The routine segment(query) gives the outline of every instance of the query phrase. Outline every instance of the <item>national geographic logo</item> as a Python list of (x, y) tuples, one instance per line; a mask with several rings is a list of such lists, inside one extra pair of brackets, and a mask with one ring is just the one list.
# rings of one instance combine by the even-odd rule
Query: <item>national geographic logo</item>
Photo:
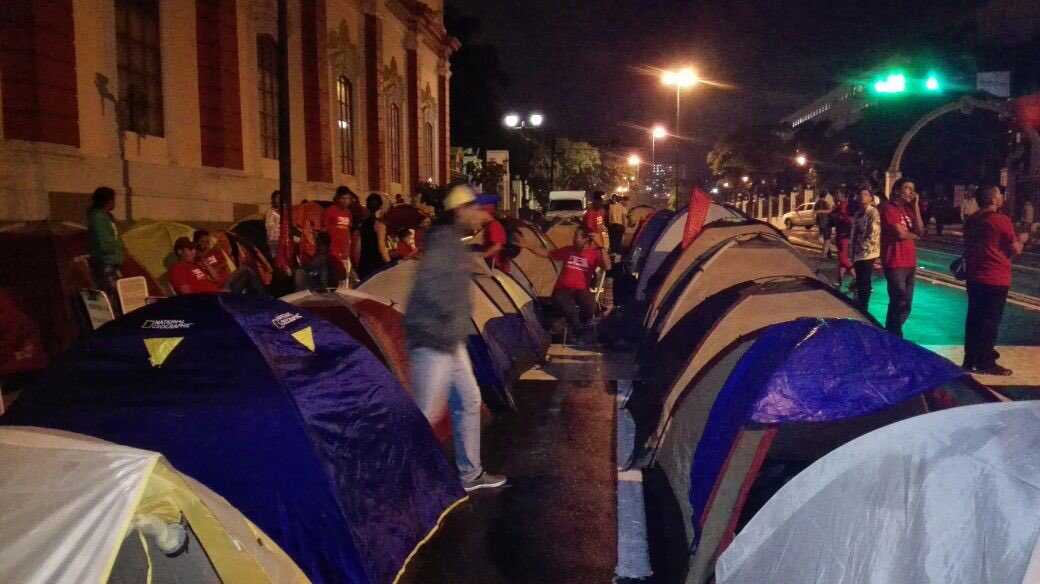
[(159, 329), (166, 330), (187, 329), (195, 324), (182, 320), (145, 320), (141, 328), (144, 329)]
[(271, 321), (273, 325), (279, 329), (283, 329), (290, 324), (302, 319), (302, 314), (287, 312), (277, 316)]

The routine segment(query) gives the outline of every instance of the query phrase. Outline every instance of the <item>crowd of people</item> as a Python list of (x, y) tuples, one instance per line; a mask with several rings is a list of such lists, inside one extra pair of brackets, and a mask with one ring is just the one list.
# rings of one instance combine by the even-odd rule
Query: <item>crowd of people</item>
[[(891, 199), (881, 203), (869, 187), (861, 187), (854, 202), (850, 203), (844, 189), (833, 190), (833, 204), (822, 193), (813, 207), (825, 257), (831, 257), (831, 246), (836, 250), (838, 265), (838, 287), (843, 286), (847, 274), (852, 276), (849, 286), (862, 309), (868, 308), (872, 290), (871, 280), (875, 265), (879, 260), (886, 281), (889, 300), (884, 328), (900, 337), (912, 309), (917, 268), (917, 243), (925, 234), (929, 220), (935, 219), (937, 236), (942, 234), (943, 224), (941, 218), (950, 210), (934, 202), (926, 203), (919, 194), (913, 181), (904, 177), (894, 184)], [(976, 373), (1007, 376), (1013, 372), (996, 361), (1000, 357), (994, 347), (1011, 283), (1013, 257), (1021, 253), (1029, 239), (1028, 229), (1017, 230), (1010, 218), (1000, 211), (1004, 204), (1004, 194), (999, 186), (986, 186), (975, 191), (963, 225), (964, 252), (960, 261), (963, 271), (957, 276), (966, 281), (968, 307), (965, 325), (965, 352), (963, 368)]]

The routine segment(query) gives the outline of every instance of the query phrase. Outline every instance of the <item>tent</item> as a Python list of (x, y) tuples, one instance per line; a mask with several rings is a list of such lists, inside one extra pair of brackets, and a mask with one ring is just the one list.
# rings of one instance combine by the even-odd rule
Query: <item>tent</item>
[(546, 231), (546, 237), (551, 241), (555, 248), (562, 248), (573, 244), (573, 237), (579, 223), (575, 221), (568, 220), (552, 224)]
[[(530, 284), (538, 299), (546, 299), (551, 296), (559, 271), (558, 266), (550, 259), (537, 255), (526, 249), (522, 249), (518, 256), (514, 258), (512, 270), (516, 279), (526, 278)], [(539, 249), (546, 253), (555, 249), (555, 245), (543, 234), (536, 228), (528, 224), (524, 224), (519, 227), (523, 248), (530, 248)], [(572, 242), (568, 241), (567, 246)]]
[(181, 237), (193, 238), (196, 228), (179, 223), (163, 221), (149, 221), (136, 224), (121, 236), (128, 255), (144, 267), (150, 277), (158, 283), (164, 291), (169, 292), (168, 269), (178, 261), (173, 247), (176, 240)]
[(700, 262), (704, 255), (715, 250), (717, 246), (737, 237), (761, 234), (784, 240), (783, 235), (770, 225), (757, 221), (735, 223), (723, 222), (706, 225), (694, 241), (685, 249), (672, 250), (677, 255), (666, 274), (660, 277), (660, 282), (650, 300), (649, 313), (656, 311), (662, 304), (667, 296), (675, 290), (680, 280), (689, 277), (691, 269)]
[[(474, 370), (485, 401), (491, 409), (513, 409), (511, 386), (522, 372), (541, 359), (537, 349), (542, 341), (534, 337), (521, 312), (509, 301), (508, 296), (499, 286), (478, 286), (476, 276), (488, 273), (486, 266), (476, 259), (473, 264), (474, 278), (470, 280), (469, 292), (473, 305), (472, 319), (473, 327), (467, 343)], [(406, 261), (376, 273), (359, 286), (358, 291), (387, 299), (404, 314), (419, 261)]]
[(867, 317), (829, 286), (812, 278), (768, 278), (740, 283), (713, 294), (680, 319), (656, 345), (669, 350), (650, 349), (641, 351), (640, 375), (626, 406), (630, 411), (636, 424), (636, 438), (633, 462), (645, 464), (662, 436), (680, 397), (741, 343), (758, 334), (768, 326), (804, 317), (841, 318), (869, 321)]
[(714, 364), (710, 373), (684, 390), (669, 415), (670, 420), (648, 474), (648, 497), (654, 510), (649, 514), (650, 529), (669, 540), (664, 580), (701, 584), (709, 581), (717, 557), (744, 523), (785, 481), (828, 452), (855, 437), (895, 421), (949, 405), (979, 403), (991, 399), (960, 368), (929, 351), (886, 332), (872, 324), (846, 319), (803, 318), (770, 326), (756, 336), (739, 342), (735, 350)]
[(624, 261), (631, 273), (637, 276), (646, 260), (650, 250), (658, 238), (674, 217), (675, 213), (670, 210), (662, 209), (654, 212), (648, 216), (642, 226), (638, 228), (633, 237), (632, 243), (625, 256)]
[(170, 298), (135, 311), (102, 327), (78, 346), (37, 387), (25, 392), (1, 421), (74, 431), (139, 448), (160, 452), (173, 464), (226, 498), (273, 538), (314, 582), (391, 582), (412, 553), (464, 495), (453, 467), (447, 462), (424, 417), (394, 378), (363, 346), (323, 319), (284, 302), (231, 294), (195, 294)]
[(268, 260), (275, 259), (271, 256), (267, 240), (266, 226), (263, 219), (245, 219), (238, 222), (231, 226), (229, 230), (240, 238), (247, 241), (263, 253)]
[(814, 269), (782, 238), (770, 233), (759, 232), (734, 236), (703, 252), (662, 300), (658, 311), (652, 303), (647, 318), (646, 337), (644, 343), (646, 350), (655, 350), (657, 341), (669, 332), (678, 320), (713, 294), (737, 284), (755, 279), (774, 277), (814, 277)]
[(655, 212), (654, 208), (648, 205), (638, 205), (629, 209), (627, 213), (627, 227), (634, 229), (638, 227), (645, 218)]
[(405, 388), (411, 388), (410, 369), (404, 335), (403, 315), (395, 309), (390, 301), (357, 291), (340, 288), (326, 293), (303, 291), (281, 297), (282, 301), (304, 308), (319, 315), (333, 323), (363, 345), (387, 367)]
[(2, 427), (0, 433), (0, 498), (6, 510), (0, 537), (0, 561), (6, 582), (176, 582), (306, 582), (307, 578), (278, 545), (226, 501), (201, 484), (179, 473), (158, 453), (118, 445), (77, 434), (27, 427)]
[(408, 229), (419, 230), (428, 218), (415, 206), (405, 204), (403, 205), (395, 205), (386, 210), (382, 218), (386, 226), (388, 235), (396, 236), (398, 232), (404, 229)]
[[(0, 380), (8, 376), (40, 370), (47, 366), (47, 357), (44, 351), (39, 328), (28, 315), (23, 312), (11, 294), (0, 287), (0, 323), (4, 323), (0, 328)], [(4, 408), (0, 403), (0, 414)]]
[[(0, 228), (0, 276), (18, 305), (38, 326), (42, 334), (41, 340), (46, 354), (52, 358), (67, 349), (87, 326), (81, 306), (79, 290), (94, 287), (87, 258), (86, 230), (82, 226), (66, 223), (33, 222), (13, 224)], [(145, 275), (150, 295), (161, 295), (158, 285), (132, 257), (127, 255), (121, 270), (124, 277)]]
[(719, 559), (716, 572), (719, 583), (806, 583), (849, 584), (863, 582), (1040, 583), (1040, 405), (1036, 401), (968, 406), (926, 414), (873, 431), (841, 447), (811, 465), (777, 492), (745, 527)]
[[(660, 269), (665, 265), (665, 261), (682, 242), (689, 209), (684, 208), (675, 214), (664, 229), (656, 239), (646, 255), (645, 262), (639, 271), (637, 298), (652, 296), (654, 290), (649, 284)], [(705, 226), (720, 223), (729, 223), (746, 222), (747, 218), (734, 210), (719, 204), (711, 203), (704, 221)]]

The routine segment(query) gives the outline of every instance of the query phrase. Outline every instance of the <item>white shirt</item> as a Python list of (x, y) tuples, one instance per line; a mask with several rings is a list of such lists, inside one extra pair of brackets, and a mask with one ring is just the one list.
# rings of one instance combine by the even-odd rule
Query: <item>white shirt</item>
[(268, 242), (277, 242), (280, 238), (280, 213), (273, 208), (267, 210), (265, 217), (265, 224), (266, 234)]

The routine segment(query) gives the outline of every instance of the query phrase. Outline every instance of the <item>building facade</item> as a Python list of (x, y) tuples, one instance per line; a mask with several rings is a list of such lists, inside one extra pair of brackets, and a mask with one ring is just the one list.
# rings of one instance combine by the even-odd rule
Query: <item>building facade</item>
[[(28, 0), (7, 3), (0, 29), (0, 173), (0, 220), (81, 220), (92, 190), (101, 184), (119, 191), (116, 215), (121, 220), (233, 221), (263, 210), (279, 181), (278, 88), (277, 0)], [(288, 0), (290, 132), (294, 199), (328, 199), (336, 185), (344, 184), (359, 192), (413, 193), (422, 182), (447, 183), (449, 158), (449, 56), (459, 45), (444, 29), (442, 0)]]

